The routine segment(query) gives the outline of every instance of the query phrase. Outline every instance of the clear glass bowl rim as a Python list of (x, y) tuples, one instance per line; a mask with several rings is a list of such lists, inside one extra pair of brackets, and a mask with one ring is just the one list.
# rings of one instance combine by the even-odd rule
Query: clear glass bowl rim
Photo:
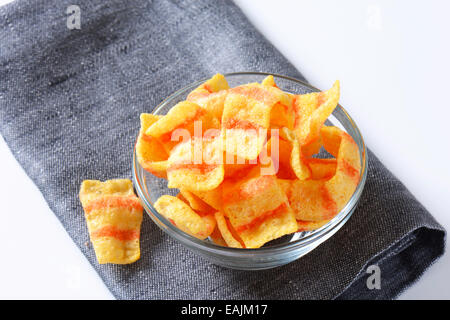
[[(367, 177), (367, 153), (365, 143), (359, 129), (354, 121), (345, 109), (338, 103), (338, 108), (344, 113), (352, 126), (355, 133), (356, 137), (352, 137), (362, 146), (361, 159), (361, 178), (354, 193), (344, 208), (331, 220), (327, 224), (305, 236), (297, 240), (288, 243), (258, 248), (247, 248), (243, 249), (239, 248), (224, 247), (213, 243), (198, 239), (182, 231), (175, 226), (163, 216), (156, 211), (151, 202), (146, 196), (141, 184), (141, 180), (137, 170), (140, 165), (137, 160), (135, 146), (133, 153), (133, 168), (132, 172), (133, 180), (137, 193), (142, 202), (145, 209), (152, 220), (164, 231), (190, 248), (197, 250), (206, 251), (218, 255), (242, 257), (243, 254), (255, 256), (271, 254), (281, 254), (284, 252), (289, 252), (310, 245), (318, 239), (323, 237), (350, 218), (358, 202), (363, 190)], [(255, 72), (234, 72), (224, 74), (225, 78), (236, 76), (266, 76), (271, 75), (276, 78), (280, 78), (298, 83), (315, 91), (322, 91), (317, 88), (300, 80), (291, 77), (273, 73)], [(210, 77), (194, 82), (176, 91), (164, 100), (152, 110), (152, 114), (156, 113), (167, 104), (180, 95), (190, 89), (192, 90), (210, 78)], [(160, 221), (155, 221), (153, 215)]]

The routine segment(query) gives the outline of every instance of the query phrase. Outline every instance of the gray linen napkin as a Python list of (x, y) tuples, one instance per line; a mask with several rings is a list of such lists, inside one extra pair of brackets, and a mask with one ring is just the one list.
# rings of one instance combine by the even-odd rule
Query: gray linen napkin
[[(15, 156), (42, 193), (49, 205), (80, 249), (95, 268), (115, 297), (123, 299), (273, 299), (392, 298), (417, 279), (444, 250), (445, 231), (370, 151), (368, 179), (359, 207), (347, 224), (331, 239), (298, 261), (276, 269), (254, 272), (229, 270), (211, 264), (196, 256), (159, 230), (148, 217), (144, 217), (141, 237), (142, 259), (131, 265), (97, 265), (92, 247), (84, 244), (90, 239), (77, 194), (82, 179), (107, 179), (130, 176), (133, 144), (138, 133), (140, 112), (148, 112), (162, 100), (179, 88), (217, 72), (260, 71), (282, 74), (302, 79), (301, 75), (248, 21), (239, 9), (230, 1), (173, 0), (101, 1), (16, 0), (0, 9), (0, 131)], [(381, 289), (368, 290), (366, 267), (377, 263), (381, 270)], [(81, 29), (67, 28), (67, 6), (77, 3), (81, 16)]]

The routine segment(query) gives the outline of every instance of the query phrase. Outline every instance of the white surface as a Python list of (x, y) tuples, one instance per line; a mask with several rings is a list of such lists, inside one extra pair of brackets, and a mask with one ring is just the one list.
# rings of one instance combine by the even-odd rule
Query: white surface
[[(328, 88), (336, 78), (341, 80), (342, 95), (341, 102), (358, 123), (368, 145), (391, 171), (395, 173), (441, 224), (450, 230), (450, 196), (449, 191), (450, 171), (448, 167), (450, 160), (449, 135), (447, 129), (450, 116), (450, 104), (447, 99), (450, 69), (450, 44), (448, 40), (450, 1), (369, 1), (365, 0), (345, 1), (302, 1), (240, 0), (236, 1), (255, 25), (304, 75), (312, 84), (320, 88)], [(0, 140), (0, 200), (2, 204), (2, 222), (0, 226), (0, 240), (3, 260), (0, 269), (0, 298), (113, 298), (49, 209), (40, 193), (15, 160), (1, 138)], [(400, 297), (405, 299), (450, 298), (450, 256), (448, 253), (425, 273), (423, 277)], [(0, 0), (0, 5), (10, 1)]]

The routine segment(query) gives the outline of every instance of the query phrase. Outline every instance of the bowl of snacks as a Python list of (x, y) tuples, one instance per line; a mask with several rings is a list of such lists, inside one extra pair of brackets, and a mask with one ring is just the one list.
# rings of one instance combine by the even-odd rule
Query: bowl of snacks
[(321, 91), (299, 80), (279, 75), (251, 72), (241, 72), (215, 76), (189, 85), (172, 94), (150, 113), (141, 114), (141, 126), (133, 155), (133, 180), (137, 194), (150, 218), (166, 233), (194, 252), (215, 264), (230, 268), (249, 270), (267, 269), (283, 265), (302, 257), (336, 233), (353, 214), (365, 184), (367, 173), (366, 149), (361, 133), (349, 114), (338, 103), (340, 91), (338, 80), (329, 90)]

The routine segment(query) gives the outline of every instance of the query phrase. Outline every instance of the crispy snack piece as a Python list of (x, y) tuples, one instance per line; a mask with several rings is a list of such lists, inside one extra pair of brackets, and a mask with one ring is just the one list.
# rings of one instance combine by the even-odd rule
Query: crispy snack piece
[(360, 165), (360, 159), (357, 145), (349, 135), (338, 128), (334, 127), (323, 127), (321, 131), (322, 138), (326, 150), (337, 157), (337, 159), (320, 159), (310, 160), (309, 165), (314, 167), (314, 175), (318, 180), (293, 181), (286, 189), (289, 202), (295, 214), (297, 220), (310, 221), (317, 221), (328, 220), (332, 218), (345, 207), (355, 190), (359, 182), (361, 166)]
[(311, 177), (311, 172), (308, 166), (305, 161), (305, 157), (302, 152), (297, 136), (293, 132), (286, 128), (283, 128), (280, 132), (282, 138), (290, 142), (291, 146), (290, 161), (291, 167), (295, 174), (298, 179), (303, 180), (307, 179)]
[(274, 77), (271, 75), (267, 76), (264, 80), (260, 83), (264, 86), (274, 87), (278, 88), (278, 87), (275, 82)]
[(306, 158), (312, 157), (313, 155), (318, 154), (320, 150), (323, 145), (321, 137), (320, 137), (316, 139), (307, 144), (300, 146), (303, 156)]
[(206, 110), (212, 115), (218, 119), (221, 119), (223, 111), (225, 99), (228, 92), (227, 91), (229, 88), (228, 84), (225, 78), (222, 74), (216, 74), (210, 79), (192, 91), (188, 96), (186, 100), (193, 102), (197, 104)]
[(136, 145), (136, 152), (137, 158), (142, 167), (154, 175), (161, 178), (166, 178), (167, 160), (169, 157), (162, 144), (156, 139), (146, 134), (147, 129), (154, 123), (159, 120), (162, 116), (144, 113), (143, 112), (140, 116), (141, 127)]
[(95, 180), (86, 180), (82, 183), (79, 195), (85, 214), (91, 240), (99, 263), (129, 264), (139, 259), (140, 255), (139, 239), (140, 235), (140, 228), (143, 216), (143, 209), (139, 199), (134, 195), (132, 181), (125, 179), (119, 179), (102, 182)]
[(169, 164), (167, 171), (168, 183), (168, 188), (180, 188), (192, 191), (206, 191), (215, 189), (221, 184), (224, 178), (224, 173), (222, 143), (222, 139), (220, 137), (211, 139), (192, 139), (177, 145), (172, 151), (168, 160)]
[(281, 128), (285, 127), (293, 131), (294, 127), (295, 117), (293, 111), (293, 104), (286, 105), (281, 103), (276, 103), (271, 111), (270, 118), (270, 128)]
[(241, 158), (235, 155), (224, 152), (224, 175), (225, 179), (233, 179), (239, 177), (248, 173), (250, 169), (258, 165), (258, 159), (250, 160)]
[(306, 164), (307, 164), (311, 171), (311, 179), (316, 180), (329, 180), (335, 175), (336, 171), (337, 164), (337, 160), (333, 158), (328, 159), (314, 158), (310, 158), (305, 160)]
[(328, 189), (324, 181), (318, 180), (296, 180), (291, 182), (291, 184), (287, 191), (289, 202), (297, 220), (310, 221), (317, 221), (328, 220), (334, 217), (337, 213), (337, 206)]
[(309, 231), (315, 230), (318, 229), (328, 223), (331, 220), (317, 221), (318, 222), (304, 221), (299, 220), (297, 221), (298, 227), (298, 232)]
[(184, 141), (193, 136), (202, 136), (209, 129), (220, 129), (220, 123), (218, 119), (213, 116), (207, 111), (195, 103), (187, 101), (182, 101), (170, 109), (168, 113), (150, 126), (146, 131), (146, 135), (157, 139), (164, 147), (167, 153), (170, 153), (173, 147), (179, 143)]
[(215, 213), (215, 217), (217, 224), (218, 229), (223, 239), (227, 245), (227, 246), (237, 248), (245, 248), (245, 246), (242, 240), (236, 232), (233, 227), (230, 223), (228, 219), (225, 217), (221, 211)]
[(317, 141), (320, 137), (320, 130), (325, 121), (331, 114), (337, 105), (340, 93), (339, 81), (336, 81), (333, 85), (331, 89), (323, 92), (318, 92), (294, 96), (294, 104), (295, 119), (294, 130), (299, 140), (300, 145), (307, 156), (317, 153), (320, 149), (320, 145)]
[(216, 222), (213, 215), (207, 215), (201, 216), (184, 202), (177, 197), (166, 195), (162, 195), (154, 204), (155, 209), (162, 215), (183, 231), (199, 239), (205, 239), (213, 232)]
[(257, 167), (247, 176), (238, 181), (225, 181), (223, 184), (223, 207), (224, 213), (229, 219), (231, 224), (244, 243), (246, 248), (257, 248), (269, 241), (298, 230), (294, 215), (289, 205), (285, 194), (278, 183), (275, 175), (260, 175)]
[(325, 149), (337, 158), (336, 174), (326, 182), (326, 185), (328, 190), (336, 204), (338, 212), (343, 209), (353, 194), (360, 180), (361, 162), (358, 147), (350, 135), (336, 127), (323, 127), (321, 131)]
[(190, 191), (186, 189), (180, 189), (180, 194), (187, 204), (189, 204), (192, 209), (196, 211), (199, 215), (204, 216), (202, 215), (213, 214), (216, 210), (213, 208), (200, 198)]
[(205, 191), (190, 191), (194, 194), (199, 198), (216, 210), (221, 210), (222, 206), (222, 185), (220, 185), (216, 188), (211, 190)]
[[(284, 103), (279, 102), (275, 104), (271, 111), (270, 120), (270, 128), (281, 128), (286, 127), (291, 130), (295, 129), (294, 128), (295, 117), (294, 108), (293, 102), (294, 102), (293, 96), (288, 94), (286, 100), (284, 100)], [(272, 75), (269, 75), (260, 83), (264, 86), (279, 88), (276, 84)]]
[(280, 187), (286, 195), (287, 195), (291, 185), (291, 183), (294, 181), (290, 179), (277, 179), (277, 181)]
[(281, 179), (295, 179), (297, 178), (291, 164), (291, 159), (292, 145), (290, 142), (280, 139), (276, 139), (275, 137), (271, 137), (267, 143), (266, 147), (268, 155), (272, 158), (273, 164), (274, 165), (277, 177)]
[(215, 244), (226, 247), (228, 246), (219, 229), (217, 220), (215, 217), (216, 221), (216, 226), (213, 232), (211, 233), (210, 238)]
[(263, 86), (257, 83), (254, 83), (236, 87), (228, 90), (228, 94), (225, 101), (224, 109), (222, 119), (222, 133), (225, 140), (225, 149), (227, 153), (249, 160), (255, 159), (261, 151), (266, 139), (267, 133), (270, 123), (270, 117), (271, 111), (274, 105), (279, 102), (284, 103), (288, 103), (289, 99), (288, 95), (284, 93), (280, 90), (272, 87)]

